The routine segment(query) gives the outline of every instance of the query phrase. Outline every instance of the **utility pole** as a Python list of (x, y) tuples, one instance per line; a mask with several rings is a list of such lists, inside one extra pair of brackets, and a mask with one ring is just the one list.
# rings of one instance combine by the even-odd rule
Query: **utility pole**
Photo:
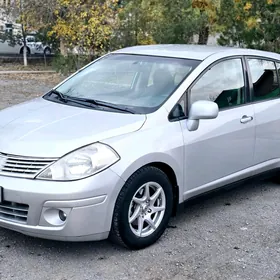
[(22, 30), (23, 44), (23, 55), (24, 65), (26, 68), (27, 64), (27, 51), (26, 36), (24, 27), (23, 18), (23, 0), (20, 0), (20, 10), (21, 26)]

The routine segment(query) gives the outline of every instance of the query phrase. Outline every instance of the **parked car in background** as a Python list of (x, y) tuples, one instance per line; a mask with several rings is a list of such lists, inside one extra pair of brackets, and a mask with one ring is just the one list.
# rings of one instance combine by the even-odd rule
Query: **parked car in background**
[[(44, 55), (48, 56), (52, 54), (51, 48), (49, 45), (45, 45), (41, 42), (37, 42), (35, 39), (35, 36), (29, 35), (27, 37), (26, 35), (27, 54), (30, 55), (36, 54), (40, 55)], [(23, 54), (23, 38), (22, 40), (18, 40), (17, 44), (13, 45), (12, 45), (7, 41), (4, 42), (0, 42), (0, 54)]]
[(125, 48), (109, 54), (88, 65), (39, 98), (1, 111), (0, 118), (0, 226), (33, 236), (50, 239), (70, 241), (102, 240), (108, 238), (131, 249), (144, 248), (156, 242), (164, 232), (172, 215), (176, 213), (178, 206), (191, 198), (227, 185), (235, 184), (249, 178), (275, 173), (279, 176), (280, 160), (280, 86), (279, 81), (280, 55), (262, 51), (233, 48), (179, 45), (156, 45)]
[(51, 46), (47, 45), (45, 45), (41, 42), (36, 41), (36, 37), (32, 35), (28, 35), (27, 37), (26, 35), (27, 46), (28, 46), (33, 49), (35, 54), (40, 54), (48, 56), (52, 54)]
[[(12, 22), (0, 20), (0, 33), (2, 38), (0, 39), (5, 39), (5, 41), (0, 40), (0, 54), (8, 54), (14, 55), (19, 54), (23, 54), (23, 43), (20, 39), (22, 36), (21, 24), (17, 24)], [(27, 47), (27, 53), (28, 55), (36, 53), (34, 52), (36, 51), (32, 48), (34, 47), (30, 45), (28, 46)], [(16, 44), (15, 45), (10, 43), (7, 39), (10, 36), (14, 39)]]
[[(14, 45), (10, 45), (8, 41), (4, 41), (6, 42), (0, 42), (0, 54), (13, 54), (11, 55), (19, 54), (23, 54), (23, 43)], [(32, 45), (27, 45), (27, 54), (30, 55), (35, 54), (35, 50)]]

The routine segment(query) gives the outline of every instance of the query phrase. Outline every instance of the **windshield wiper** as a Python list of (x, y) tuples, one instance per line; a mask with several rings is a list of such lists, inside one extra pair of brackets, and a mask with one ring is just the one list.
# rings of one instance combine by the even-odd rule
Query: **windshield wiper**
[(132, 110), (126, 107), (123, 107), (119, 105), (105, 102), (94, 100), (93, 99), (94, 104), (100, 106), (113, 109), (120, 111), (129, 113), (131, 114), (135, 114), (135, 111)]
[(61, 101), (66, 102), (64, 103), (70, 102), (81, 105), (87, 107), (92, 107), (90, 108), (94, 107), (92, 105), (94, 104), (91, 104), (83, 100), (76, 99), (65, 95), (62, 93), (54, 89), (49, 92), (49, 95), (54, 94), (58, 96)]
[(60, 92), (55, 89), (52, 89), (49, 93), (49, 95), (54, 94), (58, 96), (60, 100), (64, 101), (65, 102), (69, 101), (68, 100), (64, 94)]
[(132, 110), (125, 107), (124, 107), (110, 103), (105, 102), (97, 100), (91, 99), (81, 98), (69, 97), (68, 101), (69, 100), (72, 101), (72, 100), (76, 102), (77, 101), (83, 102), (87, 102), (88, 103), (96, 106), (109, 108), (120, 111), (132, 114), (134, 114), (136, 113)]
[(120, 111), (132, 114), (136, 114), (135, 113), (134, 111), (127, 108), (124, 108), (120, 106), (113, 104), (100, 101), (91, 99), (81, 98), (74, 97), (70, 96), (67, 95), (67, 96), (60, 92), (54, 89), (50, 91), (49, 94), (54, 94), (58, 96), (60, 100), (66, 103), (66, 102), (70, 102), (78, 104), (83, 106), (90, 107), (104, 107), (109, 108)]

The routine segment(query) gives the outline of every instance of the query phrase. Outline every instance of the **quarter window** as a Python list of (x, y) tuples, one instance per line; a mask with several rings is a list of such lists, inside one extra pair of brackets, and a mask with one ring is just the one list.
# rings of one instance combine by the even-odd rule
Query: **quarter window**
[(252, 79), (253, 87), (253, 101), (257, 101), (269, 99), (273, 98), (278, 97), (280, 93), (279, 91), (278, 74), (276, 70), (275, 64), (274, 62), (260, 59), (248, 59), (248, 63)]
[(238, 58), (226, 60), (217, 64), (208, 70), (197, 82), (192, 88), (190, 92), (189, 101), (189, 105), (199, 100), (206, 100), (213, 101), (217, 103), (220, 109), (224, 109), (240, 105), (245, 102), (244, 98), (245, 94), (245, 84), (244, 79), (243, 68), (241, 59)]

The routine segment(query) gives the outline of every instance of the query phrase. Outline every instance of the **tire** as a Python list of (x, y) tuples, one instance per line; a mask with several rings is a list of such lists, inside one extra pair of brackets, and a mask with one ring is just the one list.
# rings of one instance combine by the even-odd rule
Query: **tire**
[(271, 180), (272, 182), (276, 184), (280, 184), (280, 176), (278, 175), (276, 175), (272, 177)]
[(48, 46), (44, 51), (44, 55), (46, 56), (50, 56), (51, 54), (51, 50)]
[(115, 205), (110, 236), (111, 241), (118, 244), (134, 250), (142, 249), (151, 245), (157, 241), (165, 231), (172, 213), (173, 205), (173, 196), (172, 185), (166, 174), (158, 168), (148, 166), (140, 169), (130, 177), (120, 192)]

